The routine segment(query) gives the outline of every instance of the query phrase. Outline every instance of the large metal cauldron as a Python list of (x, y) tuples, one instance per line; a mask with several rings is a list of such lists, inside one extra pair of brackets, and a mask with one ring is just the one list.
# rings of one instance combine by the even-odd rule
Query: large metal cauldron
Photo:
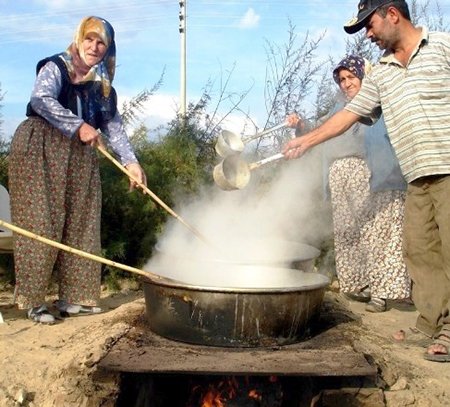
[(284, 345), (297, 342), (308, 336), (310, 325), (319, 315), (325, 289), (329, 282), (327, 277), (317, 273), (307, 273), (292, 269), (255, 266), (236, 266), (229, 270), (229, 275), (236, 276), (235, 284), (242, 287), (229, 287), (192, 285), (181, 282), (143, 280), (146, 308), (146, 317), (151, 330), (160, 335), (174, 340), (204, 345), (231, 347), (258, 347)]

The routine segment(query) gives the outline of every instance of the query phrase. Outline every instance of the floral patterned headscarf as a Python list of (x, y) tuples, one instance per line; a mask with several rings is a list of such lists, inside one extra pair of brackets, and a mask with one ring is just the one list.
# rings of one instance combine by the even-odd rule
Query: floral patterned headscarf
[[(73, 83), (100, 82), (102, 90), (103, 96), (108, 97), (111, 90), (111, 85), (114, 78), (115, 70), (115, 58), (116, 50), (114, 36), (114, 30), (110, 23), (102, 18), (93, 16), (83, 18), (76, 30), (73, 41), (65, 52), (61, 56), (66, 65)], [(106, 45), (107, 49), (104, 58), (96, 65), (90, 67), (86, 64), (84, 52), (82, 44), (86, 37), (90, 33), (96, 33)]]
[(371, 68), (370, 62), (359, 56), (353, 55), (348, 55), (339, 62), (333, 71), (333, 78), (335, 82), (339, 85), (340, 82), (339, 77), (339, 73), (341, 69), (346, 69), (354, 74), (358, 79), (362, 80), (366, 74), (370, 71), (370, 66)]

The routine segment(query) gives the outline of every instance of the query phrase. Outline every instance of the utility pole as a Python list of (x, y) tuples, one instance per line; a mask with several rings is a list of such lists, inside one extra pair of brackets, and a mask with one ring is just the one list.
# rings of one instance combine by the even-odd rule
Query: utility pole
[(179, 14), (180, 50), (180, 111), (179, 113), (184, 123), (186, 116), (186, 21), (187, 23), (186, 17), (187, 15), (186, 10), (187, 4), (187, 0), (179, 0), (179, 4), (180, 8)]

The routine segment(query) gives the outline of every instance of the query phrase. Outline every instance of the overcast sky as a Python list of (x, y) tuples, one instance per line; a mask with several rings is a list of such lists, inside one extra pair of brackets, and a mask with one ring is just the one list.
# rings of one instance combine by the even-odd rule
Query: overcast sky
[[(116, 28), (117, 68), (114, 84), (121, 100), (134, 96), (144, 89), (153, 87), (165, 68), (164, 83), (146, 108), (146, 124), (155, 126), (173, 118), (179, 105), (180, 85), (180, 65), (179, 2), (174, 0), (38, 0), (0, 0), (0, 82), (4, 98), (2, 102), (3, 129), (6, 136), (10, 136), (24, 116), (34, 79), (36, 62), (45, 57), (63, 51), (70, 44), (75, 29), (81, 18), (88, 15), (97, 15), (106, 19)], [(218, 80), (234, 67), (229, 90), (242, 91), (254, 85), (244, 107), (249, 109), (257, 120), (264, 121), (264, 80), (267, 55), (265, 49), (266, 40), (281, 45), (287, 41), (288, 19), (294, 24), (301, 39), (308, 31), (313, 37), (326, 30), (326, 36), (319, 47), (324, 59), (330, 54), (338, 58), (344, 54), (346, 35), (341, 26), (355, 14), (358, 0), (294, 0), (290, 1), (262, 0), (255, 1), (237, 0), (187, 0), (187, 100), (196, 102), (208, 80)], [(443, 0), (444, 11), (450, 12), (450, 0)]]

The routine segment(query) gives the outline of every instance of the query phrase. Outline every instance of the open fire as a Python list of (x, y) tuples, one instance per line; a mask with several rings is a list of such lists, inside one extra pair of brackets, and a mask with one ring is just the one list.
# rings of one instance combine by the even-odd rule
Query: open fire
[(344, 400), (339, 406), (349, 405), (347, 398), (356, 399), (355, 395), (332, 393), (337, 389), (359, 389), (366, 387), (372, 389), (377, 367), (369, 363), (364, 354), (354, 351), (348, 344), (348, 338), (345, 334), (351, 319), (339, 303), (325, 301), (316, 329), (308, 340), (285, 346), (250, 348), (234, 348), (195, 345), (162, 337), (149, 330), (145, 316), (141, 315), (137, 318), (135, 328), (117, 342), (101, 362), (100, 368), (121, 373), (121, 382), (116, 407), (306, 407), (319, 406), (323, 399)]
[(236, 406), (249, 407), (266, 406), (277, 407), (282, 405), (283, 397), (283, 392), (282, 387), (278, 380), (277, 376), (222, 376), (215, 379), (210, 379), (206, 382), (195, 384), (192, 389), (191, 396), (187, 407), (232, 407)]

